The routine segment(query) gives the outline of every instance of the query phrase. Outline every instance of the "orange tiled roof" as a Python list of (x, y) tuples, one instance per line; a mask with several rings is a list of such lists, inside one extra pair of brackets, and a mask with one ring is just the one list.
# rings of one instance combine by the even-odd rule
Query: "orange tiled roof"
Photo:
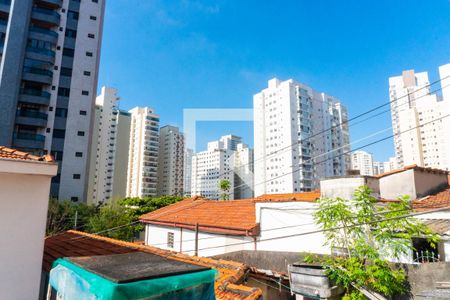
[(312, 202), (320, 198), (320, 191), (313, 192), (286, 194), (277, 194), (265, 195), (252, 199), (230, 200), (222, 201), (205, 199), (200, 197), (195, 197), (187, 199), (141, 216), (140, 219), (143, 223), (194, 229), (197, 223), (200, 231), (223, 233), (234, 235), (246, 235), (254, 236), (259, 234), (259, 227), (256, 221), (256, 214), (255, 203), (261, 202), (305, 201)]
[(433, 209), (448, 207), (450, 207), (450, 188), (433, 195), (431, 195), (414, 201), (413, 204), (413, 208), (416, 210), (421, 211), (425, 211)]
[(0, 146), (0, 158), (14, 159), (19, 160), (42, 161), (49, 162), (54, 162), (54, 158), (50, 155), (38, 156), (34, 155), (24, 152), (2, 146)]
[(406, 166), (402, 168), (379, 174), (373, 177), (380, 178), (394, 174), (403, 172), (411, 169), (423, 171), (433, 173), (448, 174), (448, 172), (444, 170), (431, 168), (421, 167), (415, 164), (407, 166)]
[(85, 256), (119, 254), (139, 251), (158, 255), (166, 258), (209, 267), (217, 270), (219, 274), (215, 281), (215, 288), (216, 298), (220, 300), (238, 299), (253, 300), (259, 299), (262, 294), (261, 290), (257, 288), (253, 288), (238, 284), (243, 278), (248, 268), (245, 264), (225, 260), (191, 256), (150, 246), (141, 245), (77, 231), (70, 230), (61, 234), (45, 238), (44, 256), (43, 261), (43, 270), (48, 273), (54, 260), (64, 257)]

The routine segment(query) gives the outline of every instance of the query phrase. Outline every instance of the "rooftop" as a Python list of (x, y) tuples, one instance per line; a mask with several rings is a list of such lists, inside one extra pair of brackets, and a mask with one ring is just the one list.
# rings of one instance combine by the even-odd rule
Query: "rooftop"
[(382, 178), (390, 175), (403, 172), (409, 170), (418, 170), (424, 172), (432, 173), (437, 174), (449, 174), (449, 172), (444, 170), (431, 168), (421, 167), (415, 164), (413, 165), (405, 166), (405, 167), (387, 172), (373, 176), (377, 178)]
[(245, 286), (238, 284), (244, 277), (249, 267), (241, 263), (219, 259), (215, 259), (191, 256), (157, 248), (113, 239), (100, 236), (77, 231), (71, 230), (58, 235), (53, 236), (46, 238), (45, 242), (43, 268), (44, 272), (49, 272), (52, 264), (57, 258), (83, 256), (87, 257), (92, 256), (105, 256), (113, 254), (122, 254), (136, 252), (140, 252), (147, 253), (162, 257), (169, 260), (194, 264), (199, 266), (211, 268), (216, 270), (220, 273), (215, 282), (215, 291), (217, 299), (245, 299), (249, 300), (258, 299), (262, 294), (260, 289)]
[(28, 153), (13, 149), (4, 146), (0, 146), (0, 158), (12, 159), (17, 160), (35, 161), (54, 162), (53, 156), (49, 155), (39, 156), (33, 155)]
[(442, 208), (446, 207), (450, 207), (450, 188), (448, 188), (444, 190), (433, 195), (430, 195), (420, 199), (414, 201), (413, 204), (414, 209), (418, 210), (419, 211), (424, 211), (434, 209)]
[[(286, 194), (280, 194), (264, 195), (253, 199), (231, 200), (220, 201), (218, 200), (211, 200), (200, 197), (193, 197), (149, 213), (141, 216), (140, 220), (145, 223), (186, 228), (194, 230), (197, 223), (200, 231), (238, 235), (254, 236), (259, 234), (259, 227), (256, 221), (256, 211), (255, 204), (263, 202), (288, 202), (293, 201), (312, 202), (320, 198), (320, 191), (313, 192)], [(218, 214), (222, 217), (217, 218)]]

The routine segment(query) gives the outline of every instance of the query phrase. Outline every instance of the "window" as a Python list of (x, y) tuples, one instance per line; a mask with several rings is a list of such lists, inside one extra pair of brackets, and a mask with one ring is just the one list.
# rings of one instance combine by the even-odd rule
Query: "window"
[(167, 237), (167, 247), (172, 248), (174, 248), (174, 233), (172, 232), (168, 232)]
[(77, 134), (79, 136), (85, 136), (85, 132), (83, 131), (78, 131)]
[(68, 118), (67, 117), (68, 110), (65, 108), (56, 108), (55, 112), (55, 116), (64, 118)]
[(69, 68), (62, 67), (60, 73), (63, 76), (70, 76), (68, 77), (72, 76), (72, 70), (73, 69)]
[(82, 91), (82, 95), (86, 95), (85, 96), (89, 95), (89, 92), (84, 90)]
[(77, 31), (75, 30), (70, 29), (66, 29), (65, 34), (66, 37), (75, 38), (76, 38), (77, 34)]
[(92, 73), (88, 71), (84, 71), (83, 74), (86, 76), (90, 76), (91, 74)]
[(90, 33), (88, 34), (88, 38), (93, 38), (91, 39), (95, 38), (95, 35)]
[(92, 16), (91, 14), (90, 19), (93, 20), (97, 20), (97, 17), (96, 16)]
[(81, 152), (75, 152), (75, 157), (82, 157), (83, 155), (83, 153)]
[(69, 97), (70, 95), (70, 88), (66, 88), (60, 87), (58, 89), (58, 96), (60, 96)]
[(73, 179), (80, 179), (81, 177), (81, 175), (79, 174), (73, 174)]
[(93, 56), (93, 53), (91, 52), (86, 52), (86, 56), (91, 57)]
[(79, 114), (82, 115), (87, 115), (87, 112), (84, 110), (80, 110)]
[(92, 0), (93, 3), (98, 3), (98, 0)]
[(63, 48), (63, 55), (66, 56), (70, 57), (74, 57), (74, 49), (68, 48)]
[(63, 152), (61, 151), (52, 151), (50, 152), (51, 156), (53, 156), (56, 161), (62, 161), (63, 157)]
[(71, 197), (71, 201), (74, 202), (78, 202), (78, 197)]
[(67, 17), (75, 20), (78, 20), (79, 18), (79, 13), (75, 11), (69, 10), (67, 14), (69, 16)]
[(54, 129), (53, 132), (53, 138), (65, 138), (65, 130), (59, 129)]

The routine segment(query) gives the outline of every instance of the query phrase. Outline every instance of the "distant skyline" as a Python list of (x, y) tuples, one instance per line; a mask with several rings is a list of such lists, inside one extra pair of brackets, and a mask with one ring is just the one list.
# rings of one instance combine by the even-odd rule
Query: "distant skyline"
[[(164, 1), (134, 0), (132, 5), (126, 0), (107, 1), (100, 71), (99, 86), (105, 85), (117, 88), (121, 99), (120, 107), (125, 110), (138, 106), (151, 106), (161, 117), (161, 126), (168, 124), (182, 127), (183, 108), (252, 108), (253, 96), (267, 86), (267, 81), (275, 76), (283, 80), (291, 78), (339, 98), (349, 109), (349, 118), (388, 101), (388, 77), (400, 75), (404, 69), (413, 69), (417, 72), (429, 71), (430, 81), (438, 80), (438, 66), (450, 63), (450, 2), (446, 0), (426, 1), (344, 1), (285, 1), (281, 6), (279, 2), (241, 1)], [(253, 146), (253, 130), (250, 122), (200, 122), (197, 128), (197, 151), (206, 148), (206, 143), (226, 134), (234, 134), (242, 137), (245, 143)], [(352, 142), (376, 132), (381, 133), (352, 147), (392, 134), (390, 112), (350, 128)], [(363, 150), (374, 154), (375, 161), (384, 161), (394, 155), (393, 142), (389, 140)]]

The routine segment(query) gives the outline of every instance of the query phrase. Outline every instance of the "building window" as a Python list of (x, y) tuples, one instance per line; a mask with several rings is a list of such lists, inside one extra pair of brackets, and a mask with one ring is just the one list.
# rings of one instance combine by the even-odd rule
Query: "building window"
[(63, 55), (66, 56), (70, 57), (74, 57), (74, 49), (68, 48), (63, 48)]
[(77, 134), (79, 136), (85, 136), (85, 132), (83, 131), (78, 131)]
[(70, 88), (66, 88), (60, 87), (58, 89), (58, 96), (60, 96), (69, 97), (70, 95)]
[(172, 248), (174, 248), (174, 233), (172, 232), (168, 232), (167, 237), (167, 247)]
[(87, 111), (83, 110), (80, 110), (79, 114), (82, 115), (87, 115)]
[(93, 53), (91, 52), (86, 52), (86, 56), (91, 57), (93, 56)]
[(75, 30), (70, 29), (66, 29), (65, 34), (66, 37), (72, 38), (76, 38), (77, 34), (77, 31)]
[(81, 175), (79, 174), (73, 174), (73, 179), (80, 179), (81, 177)]
[(81, 94), (86, 96), (90, 94), (88, 93), (90, 92), (83, 90)]
[(62, 67), (60, 73), (63, 76), (72, 76), (72, 69), (70, 68)]
[(95, 38), (95, 35), (90, 33), (88, 34), (88, 38)]
[(78, 197), (71, 197), (71, 201), (74, 202), (78, 202)]
[(55, 116), (64, 118), (68, 118), (67, 117), (68, 110), (65, 108), (56, 108), (55, 112)]
[(75, 152), (75, 157), (82, 157), (83, 155), (83, 153), (81, 152)]
[(67, 14), (69, 18), (76, 20), (80, 19), (79, 18), (79, 13), (75, 11), (69, 10)]
[(65, 138), (65, 130), (59, 129), (54, 129), (53, 132), (53, 138)]
[(92, 16), (91, 14), (90, 19), (93, 20), (97, 20), (97, 17), (96, 16)]
[(85, 71), (82, 73), (86, 76), (90, 76), (91, 74), (91, 72), (89, 71)]

